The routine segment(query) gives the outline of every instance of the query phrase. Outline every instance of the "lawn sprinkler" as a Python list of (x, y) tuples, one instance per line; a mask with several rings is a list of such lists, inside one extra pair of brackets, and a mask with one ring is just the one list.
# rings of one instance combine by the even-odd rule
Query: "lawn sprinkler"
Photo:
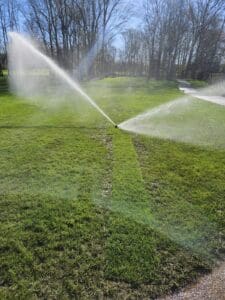
[(118, 126), (119, 125), (115, 124), (115, 128), (118, 128)]

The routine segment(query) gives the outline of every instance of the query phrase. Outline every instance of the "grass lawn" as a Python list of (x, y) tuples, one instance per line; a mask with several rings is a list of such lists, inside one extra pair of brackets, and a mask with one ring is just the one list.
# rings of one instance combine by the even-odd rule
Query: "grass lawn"
[(198, 80), (190, 80), (192, 79), (188, 80), (188, 81), (191, 85), (193, 88), (203, 88), (208, 86), (206, 85), (208, 85), (206, 81)]
[[(69, 101), (56, 108), (40, 107), (10, 94), (7, 90), (7, 81), (1, 77), (0, 82), (0, 299), (86, 299), (111, 298), (116, 299), (155, 298), (175, 290), (195, 280), (199, 275), (209, 271), (225, 255), (225, 148), (211, 149), (150, 137), (127, 133), (113, 127), (84, 101), (77, 98), (74, 102)], [(141, 78), (109, 78), (85, 84), (84, 88), (117, 124), (160, 104), (181, 96), (174, 82), (152, 81), (148, 82)], [(202, 102), (203, 111), (209, 114), (212, 107), (212, 103)], [(225, 110), (221, 107), (219, 120), (225, 125)]]

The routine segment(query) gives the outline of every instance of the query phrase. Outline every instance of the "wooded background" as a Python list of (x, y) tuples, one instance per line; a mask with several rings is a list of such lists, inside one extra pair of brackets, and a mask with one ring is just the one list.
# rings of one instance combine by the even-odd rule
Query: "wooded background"
[(80, 78), (88, 78), (117, 75), (142, 76), (158, 79), (172, 79), (178, 77), (198, 79), (208, 79), (212, 73), (225, 72), (225, 0), (143, 0), (138, 7), (134, 5), (133, 1), (123, 0), (0, 0), (0, 69), (7, 68), (7, 55), (8, 31), (15, 31), (29, 34), (39, 41), (45, 52), (66, 69)]

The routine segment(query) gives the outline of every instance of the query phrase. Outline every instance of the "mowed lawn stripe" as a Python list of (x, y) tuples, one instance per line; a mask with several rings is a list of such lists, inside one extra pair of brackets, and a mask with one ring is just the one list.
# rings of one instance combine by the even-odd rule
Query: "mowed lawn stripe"
[(112, 279), (138, 283), (151, 278), (151, 274), (155, 264), (157, 264), (157, 259), (155, 255), (154, 238), (152, 240), (151, 230), (147, 227), (138, 223), (145, 223), (145, 219), (151, 219), (151, 213), (148, 207), (148, 200), (135, 150), (130, 135), (120, 131), (116, 131), (113, 137), (113, 174), (112, 197), (108, 204), (108, 208), (112, 210), (112, 214), (110, 220), (109, 230), (111, 234), (107, 241), (106, 250), (107, 263), (105, 272), (108, 279)]

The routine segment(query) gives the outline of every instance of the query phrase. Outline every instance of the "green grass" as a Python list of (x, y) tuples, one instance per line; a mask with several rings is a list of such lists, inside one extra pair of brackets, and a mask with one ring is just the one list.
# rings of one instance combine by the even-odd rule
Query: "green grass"
[[(175, 290), (191, 282), (201, 274), (209, 271), (217, 261), (224, 258), (225, 248), (225, 206), (224, 202), (225, 190), (225, 148), (209, 149), (161, 139), (126, 133), (111, 127), (95, 110), (79, 99), (72, 104), (69, 100), (57, 109), (50, 107), (40, 107), (8, 93), (6, 81), (3, 77), (0, 81), (0, 247), (0, 299), (32, 299), (43, 298), (52, 299), (137, 298), (153, 298)], [(84, 84), (84, 88), (110, 116), (117, 123), (181, 95), (174, 82), (147, 81), (142, 78), (109, 78)], [(224, 127), (223, 108), (217, 108), (213, 111)], [(213, 105), (205, 102), (203, 113), (209, 115)], [(201, 109), (197, 113), (201, 119)]]
[(196, 145), (210, 149), (215, 150), (215, 148), (221, 149), (225, 149), (225, 137), (224, 133), (225, 129), (224, 114), (225, 111), (223, 106), (213, 104), (202, 100), (191, 98), (187, 99), (182, 97), (179, 101), (170, 102), (171, 106), (170, 108), (166, 105), (161, 106), (157, 113), (151, 115), (147, 114), (136, 126), (136, 132), (145, 133), (149, 136), (154, 136), (160, 138), (168, 139), (185, 143)]
[(188, 81), (192, 86), (194, 88), (202, 88), (207, 87), (208, 83), (206, 81), (200, 80), (188, 80)]
[(3, 75), (6, 76), (8, 75), (8, 70), (3, 70)]

